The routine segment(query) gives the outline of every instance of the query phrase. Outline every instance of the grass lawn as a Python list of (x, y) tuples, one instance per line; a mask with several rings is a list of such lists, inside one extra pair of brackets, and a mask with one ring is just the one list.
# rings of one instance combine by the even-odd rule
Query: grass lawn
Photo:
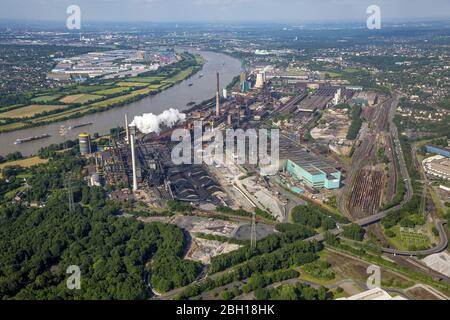
[(119, 82), (118, 81), (117, 86), (124, 87), (144, 87), (148, 85), (148, 83), (142, 82), (130, 82), (122, 81), (124, 82)]
[(39, 119), (35, 119), (31, 122), (35, 123), (38, 123), (50, 121), (53, 121), (70, 116), (76, 113), (84, 113), (88, 111), (90, 107), (86, 106), (81, 107), (65, 111), (61, 113), (56, 114), (38, 118)]
[(148, 94), (155, 90), (148, 88), (144, 88), (146, 89), (142, 89), (134, 91), (129, 94), (109, 99), (95, 103), (90, 106), (95, 107), (105, 107), (116, 104), (116, 103), (120, 103), (124, 102), (129, 99), (137, 96), (142, 95)]
[(40, 96), (35, 98), (30, 101), (32, 101), (36, 103), (46, 103), (51, 102), (56, 100), (61, 96), (59, 95), (43, 95), (45, 96)]
[(25, 105), (22, 104), (15, 104), (17, 105), (4, 106), (0, 107), (0, 112), (4, 111), (8, 111), (8, 110), (23, 106)]
[(48, 159), (41, 159), (38, 157), (31, 157), (29, 158), (7, 162), (0, 164), (0, 170), (1, 170), (7, 167), (16, 166), (27, 168), (31, 167), (35, 165), (48, 163)]
[(107, 90), (96, 91), (95, 94), (104, 95), (111, 95), (120, 93), (125, 92), (130, 90), (130, 88), (128, 87), (114, 87), (116, 88), (105, 89)]
[(180, 72), (175, 76), (166, 80), (162, 81), (164, 83), (168, 83), (173, 84), (185, 79), (192, 74), (194, 68), (193, 67), (189, 67), (189, 68)]
[(88, 93), (103, 90), (110, 89), (111, 87), (112, 86), (104, 85), (91, 85), (87, 86), (77, 86), (75, 90), (81, 93)]
[(124, 80), (127, 82), (143, 82), (150, 83), (154, 81), (158, 81), (164, 80), (164, 77), (156, 76), (152, 77), (131, 77)]
[(395, 232), (395, 237), (391, 238), (386, 236), (386, 238), (390, 243), (394, 245), (394, 247), (400, 250), (409, 250), (412, 248), (422, 248), (430, 246), (430, 241), (426, 233), (420, 232), (420, 227), (416, 227), (415, 229), (403, 228), (397, 225), (390, 229)]
[(27, 106), (16, 109), (2, 113), (0, 113), (0, 118), (28, 118), (40, 114), (44, 112), (52, 111), (60, 109), (64, 109), (64, 106), (58, 105), (31, 105)]
[(5, 131), (14, 130), (19, 129), (25, 126), (26, 124), (27, 123), (19, 122), (15, 122), (17, 123), (13, 123), (2, 125), (0, 127), (0, 132)]
[(12, 200), (16, 195), (19, 191), (21, 191), (25, 190), (25, 186), (20, 186), (22, 187), (19, 187), (6, 193), (4, 196), (7, 200)]
[(61, 102), (67, 104), (73, 104), (77, 103), (82, 104), (97, 100), (103, 98), (103, 96), (96, 95), (92, 94), (79, 94), (75, 95), (70, 95), (63, 98), (59, 100)]

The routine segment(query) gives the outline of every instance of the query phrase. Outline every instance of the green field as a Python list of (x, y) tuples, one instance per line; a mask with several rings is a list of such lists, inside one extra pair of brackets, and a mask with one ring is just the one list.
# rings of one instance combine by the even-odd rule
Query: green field
[[(32, 103), (30, 102), (24, 106), (20, 105), (11, 105), (0, 108), (0, 128), (0, 132), (12, 131), (26, 127), (30, 127), (58, 121), (64, 119), (75, 118), (87, 113), (102, 111), (101, 109), (123, 105), (141, 98), (150, 94), (155, 94), (168, 88), (190, 76), (197, 68), (197, 66), (192, 66), (185, 69), (180, 65), (168, 66), (158, 74), (146, 76), (139, 76), (116, 80), (111, 80), (107, 81), (101, 80), (92, 85), (84, 84), (71, 84), (57, 90), (49, 90), (41, 91), (30, 96)], [(195, 57), (197, 63), (203, 63), (204, 60), (200, 57)], [(59, 99), (60, 105), (54, 105), (48, 104)], [(43, 113), (54, 111), (51, 115)], [(169, 74), (176, 74), (169, 78)], [(2, 117), (4, 119), (2, 125), (1, 121)], [(81, 106), (73, 106), (76, 104)]]
[(41, 159), (38, 157), (33, 157), (29, 158), (7, 162), (0, 164), (0, 170), (1, 170), (7, 167), (13, 167), (17, 166), (27, 168), (31, 167), (35, 165), (48, 163), (48, 159)]
[(428, 248), (430, 245), (430, 240), (428, 236), (418, 226), (414, 229), (408, 228), (404, 228), (397, 225), (390, 229), (395, 233), (395, 237), (392, 238), (386, 237), (394, 246), (396, 248), (400, 250), (406, 250)]
[(3, 125), (0, 126), (0, 132), (16, 130), (22, 128), (27, 124), (23, 122), (14, 122), (16, 123), (12, 123)]
[(117, 87), (113, 88), (99, 91), (96, 91), (95, 94), (102, 95), (112, 95), (125, 92), (130, 90), (130, 88), (128, 87)]
[(154, 77), (132, 77), (125, 80), (127, 82), (143, 82), (150, 83), (154, 81), (160, 81), (164, 80), (164, 77), (156, 76), (152, 76)]
[(168, 83), (173, 84), (183, 80), (192, 74), (192, 73), (194, 69), (193, 67), (189, 67), (189, 68), (180, 72), (175, 76), (166, 80), (162, 81), (164, 83)]
[(90, 110), (88, 106), (83, 106), (73, 109), (67, 110), (63, 112), (43, 117), (41, 117), (37, 119), (33, 119), (32, 122), (35, 123), (50, 122), (65, 118), (73, 115), (77, 113), (81, 114), (86, 112)]
[(57, 105), (28, 105), (30, 106), (26, 106), (2, 113), (0, 113), (0, 118), (29, 118), (42, 113), (56, 110), (65, 108), (63, 107), (65, 106)]
[(82, 104), (101, 99), (103, 96), (96, 95), (92, 94), (78, 94), (76, 95), (70, 95), (63, 98), (59, 100), (61, 102), (67, 104), (73, 104), (77, 103)]
[(404, 245), (409, 248), (410, 247), (414, 247), (418, 248), (427, 247), (429, 244), (429, 240), (427, 236), (427, 235), (413, 229), (405, 228), (401, 228), (400, 233), (400, 238)]
[(105, 85), (92, 85), (88, 86), (78, 86), (75, 91), (82, 93), (88, 93), (102, 90), (106, 90), (111, 88), (111, 86)]
[(133, 98), (140, 95), (146, 95), (155, 90), (148, 88), (144, 88), (146, 89), (142, 89), (134, 91), (128, 94), (122, 96), (116, 97), (102, 101), (93, 104), (90, 106), (97, 107), (105, 107), (119, 103), (123, 103), (124, 102), (131, 98)]
[(117, 86), (124, 87), (144, 87), (148, 85), (148, 83), (142, 82), (130, 82), (125, 81), (117, 83)]
[(59, 96), (61, 95), (46, 95), (44, 96), (40, 96), (33, 99), (31, 101), (38, 103), (46, 103), (54, 101), (61, 97)]

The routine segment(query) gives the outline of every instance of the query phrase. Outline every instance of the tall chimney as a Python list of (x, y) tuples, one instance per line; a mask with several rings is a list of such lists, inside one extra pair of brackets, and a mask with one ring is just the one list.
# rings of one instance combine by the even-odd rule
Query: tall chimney
[(228, 117), (227, 122), (228, 120), (228, 125), (231, 126), (233, 125), (233, 121), (232, 114), (230, 113), (228, 113)]
[(220, 116), (220, 81), (220, 76), (218, 72), (217, 73), (217, 83), (216, 100), (216, 116)]
[(131, 126), (129, 127), (130, 133), (131, 150), (132, 156), (132, 164), (133, 184), (133, 192), (136, 192), (138, 189), (137, 177), (136, 164), (136, 155), (135, 144), (136, 128), (135, 126)]
[(127, 116), (127, 114), (125, 114), (125, 123), (126, 133), (126, 137), (125, 139), (127, 144), (130, 144), (130, 134), (128, 121)]

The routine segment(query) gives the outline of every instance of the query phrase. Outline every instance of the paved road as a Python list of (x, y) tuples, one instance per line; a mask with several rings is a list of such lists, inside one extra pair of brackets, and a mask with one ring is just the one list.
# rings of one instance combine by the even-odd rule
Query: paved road
[(445, 226), (448, 222), (445, 220), (441, 220), (436, 222), (436, 228), (438, 229), (440, 236), (440, 243), (435, 247), (427, 250), (413, 251), (403, 251), (386, 248), (382, 248), (382, 252), (395, 255), (406, 256), (426, 256), (432, 254), (441, 252), (447, 249), (448, 243), (447, 233), (445, 231)]

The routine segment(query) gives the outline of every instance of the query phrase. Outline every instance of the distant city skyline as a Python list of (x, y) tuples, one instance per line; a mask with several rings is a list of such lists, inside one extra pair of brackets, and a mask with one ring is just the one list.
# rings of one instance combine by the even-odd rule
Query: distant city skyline
[(374, 4), (380, 6), (382, 14), (382, 19), (386, 21), (426, 19), (450, 19), (450, 0), (435, 0), (431, 1), (419, 0), (277, 0), (1, 0), (0, 5), (0, 20), (58, 21), (63, 21), (67, 18), (66, 9), (69, 5), (79, 5), (82, 11), (82, 17), (83, 21), (158, 22), (216, 22), (230, 21), (239, 22), (254, 22), (261, 21), (284, 22), (343, 21), (363, 21), (367, 18), (366, 7)]

